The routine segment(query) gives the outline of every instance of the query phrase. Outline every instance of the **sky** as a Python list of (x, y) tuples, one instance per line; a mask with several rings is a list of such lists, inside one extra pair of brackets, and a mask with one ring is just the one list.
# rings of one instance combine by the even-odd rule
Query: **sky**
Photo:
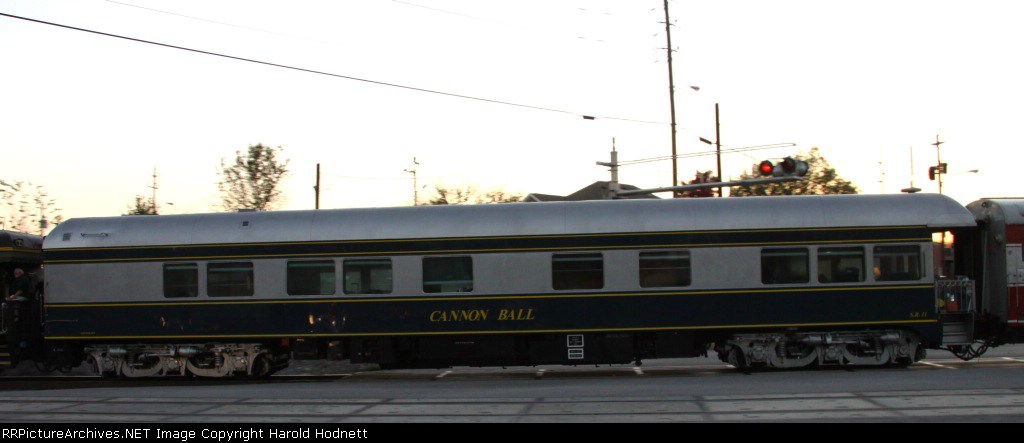
[[(258, 0), (0, 0), (0, 13), (329, 74), (325, 75), (159, 46), (0, 16), (0, 179), (42, 184), (65, 218), (119, 215), (129, 211), (136, 195), (151, 197), (154, 168), (157, 175), (157, 203), (162, 214), (218, 211), (217, 166), (255, 143), (282, 147), (292, 172), (283, 184), (283, 209), (312, 209), (317, 164), (321, 164), (321, 208), (402, 206), (413, 203), (413, 157), (421, 203), (436, 184), (564, 195), (610, 175), (596, 161), (608, 161), (613, 140), (622, 161), (671, 155), (668, 72), (663, 3), (659, 0), (329, 0), (262, 1)], [(942, 161), (949, 164), (942, 191), (964, 204), (985, 196), (1024, 196), (1024, 181), (1015, 178), (1024, 142), (1017, 132), (1024, 117), (1024, 61), (1019, 48), (1024, 39), (1024, 3), (1017, 0), (950, 1), (670, 0), (678, 154), (706, 153), (715, 137), (714, 104), (720, 103), (721, 137), (724, 149), (792, 142), (792, 147), (723, 155), (723, 175), (734, 178), (762, 159), (776, 159), (818, 147), (822, 155), (863, 193), (897, 193), (912, 183), (926, 192), (939, 191), (926, 172), (937, 162), (936, 137), (940, 137)], [(671, 162), (660, 161), (621, 167), (620, 181), (645, 188), (671, 185)], [(691, 180), (696, 171), (716, 168), (713, 154), (678, 159), (679, 180)]]

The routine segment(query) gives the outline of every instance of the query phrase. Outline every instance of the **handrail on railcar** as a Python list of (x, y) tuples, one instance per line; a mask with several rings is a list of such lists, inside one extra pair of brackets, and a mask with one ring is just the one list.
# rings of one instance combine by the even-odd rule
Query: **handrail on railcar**
[(936, 280), (935, 284), (936, 298), (939, 304), (940, 311), (946, 313), (970, 313), (975, 312), (975, 281), (963, 277), (959, 277), (954, 280)]

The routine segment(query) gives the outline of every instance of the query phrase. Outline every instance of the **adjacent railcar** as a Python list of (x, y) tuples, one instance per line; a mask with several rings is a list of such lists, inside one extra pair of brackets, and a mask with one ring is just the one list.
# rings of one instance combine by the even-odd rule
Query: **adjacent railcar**
[(3, 302), (12, 292), (13, 270), (20, 267), (41, 290), (42, 276), (43, 272), (41, 267), (43, 259), (42, 249), (43, 237), (0, 229), (0, 338), (0, 368), (10, 367), (22, 360), (39, 358), (32, 352), (41, 348), (41, 296), (22, 302)]
[(100, 373), (132, 376), (266, 374), (285, 366), (290, 356), (347, 358), (388, 367), (623, 363), (647, 358), (697, 356), (712, 351), (736, 366), (792, 367), (813, 364), (905, 364), (923, 357), (925, 348), (944, 345), (944, 318), (956, 313), (937, 298), (932, 234), (949, 231), (968, 238), (977, 225), (970, 211), (940, 195), (861, 195), (715, 199), (636, 200), (182, 215), (69, 219), (46, 238), (47, 284), (46, 339), (55, 346), (92, 361)]
[(973, 244), (979, 245), (975, 253), (963, 254), (959, 257), (963, 267), (974, 267), (983, 288), (982, 303), (979, 310), (984, 319), (990, 319), (985, 330), (980, 331), (984, 337), (997, 337), (1018, 342), (1024, 339), (1024, 198), (993, 198), (976, 201), (966, 206), (979, 221), (980, 227)]

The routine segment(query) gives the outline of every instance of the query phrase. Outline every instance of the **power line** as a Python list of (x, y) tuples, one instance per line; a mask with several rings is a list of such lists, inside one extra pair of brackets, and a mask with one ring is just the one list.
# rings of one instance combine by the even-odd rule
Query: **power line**
[[(473, 20), (517, 28), (528, 31), (537, 32), (564, 39), (578, 42), (581, 41), (597, 43), (608, 46), (617, 46), (621, 49), (633, 50), (630, 45), (625, 45), (601, 38), (594, 38), (568, 33), (563, 30), (558, 30), (548, 27), (510, 23), (472, 15), (454, 11), (401, 0), (392, 0), (393, 3), (419, 8), (431, 11), (460, 17)], [(578, 12), (591, 13), (608, 16), (613, 16), (613, 14), (605, 12), (599, 12), (582, 8), (572, 8)]]
[(318, 42), (334, 44), (334, 42), (323, 41), (295, 35), (288, 34), (262, 29), (224, 22), (207, 19), (153, 8), (112, 0), (105, 0), (108, 2), (121, 5), (150, 11), (200, 21), (226, 26), (281, 36)]
[(374, 177), (360, 176), (338, 175), (332, 175), (332, 177), (346, 179), (369, 180), (411, 180), (413, 177)]
[[(410, 176), (402, 177), (392, 177), (380, 176), (376, 177), (368, 176), (362, 176), (342, 175), (335, 174), (329, 176), (336, 179), (351, 180), (372, 180), (395, 181), (404, 181), (414, 179)], [(445, 176), (423, 176), (422, 174), (418, 174), (418, 179), (422, 181), (439, 180), (446, 178)]]
[(392, 0), (393, 2), (405, 5), (442, 13), (480, 21), (508, 26), (524, 28), (530, 29), (526, 26), (493, 20), (457, 12), (418, 4), (399, 0)]
[(93, 30), (39, 20), (0, 12), (0, 16), (7, 17), (68, 29), (136, 42), (235, 60), (315, 74), (379, 85), (451, 97), (503, 105), (577, 116), (590, 120), (599, 118), (609, 120), (616, 120), (650, 124), (665, 124), (660, 122), (614, 117), (600, 117), (559, 109), (498, 100), (428, 89), (362, 78), (276, 63), (185, 47)]
[[(602, 39), (598, 39), (581, 36), (573, 36), (549, 29), (504, 22), (424, 5), (398, 0), (391, 0), (396, 3), (474, 20), (534, 31), (540, 31), (568, 39), (595, 42), (616, 44)], [(258, 32), (328, 44), (339, 45), (338, 42), (316, 39), (231, 23), (225, 22), (153, 8), (112, 0), (104, 0), (111, 3), (194, 20)], [(594, 12), (583, 8), (577, 9), (584, 12)], [(609, 16), (613, 15), (609, 13), (597, 13)]]
[[(777, 144), (762, 145), (747, 147), (722, 149), (720, 153), (742, 153), (746, 156), (745, 152), (750, 151), (796, 146), (792, 143), (775, 143)], [(621, 166), (624, 166), (658, 161), (671, 160), (673, 156), (663, 156), (659, 157), (649, 158), (644, 159), (621, 161), (617, 163)], [(711, 151), (702, 151), (677, 155), (676, 158), (687, 158), (714, 155), (718, 152), (711, 149)]]

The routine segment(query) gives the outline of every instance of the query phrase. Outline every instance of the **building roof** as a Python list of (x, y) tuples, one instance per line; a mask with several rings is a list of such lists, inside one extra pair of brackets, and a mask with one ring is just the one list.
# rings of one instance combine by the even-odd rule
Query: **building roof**
[[(523, 200), (525, 202), (539, 202), (572, 201), (607, 200), (610, 194), (609, 189), (612, 182), (606, 181), (597, 181), (573, 193), (566, 196), (562, 196), (546, 194), (532, 193), (526, 196)], [(658, 199), (659, 197), (649, 194), (641, 194), (622, 196), (618, 198), (622, 199)], [(619, 190), (639, 190), (640, 188), (632, 185), (619, 183)]]

